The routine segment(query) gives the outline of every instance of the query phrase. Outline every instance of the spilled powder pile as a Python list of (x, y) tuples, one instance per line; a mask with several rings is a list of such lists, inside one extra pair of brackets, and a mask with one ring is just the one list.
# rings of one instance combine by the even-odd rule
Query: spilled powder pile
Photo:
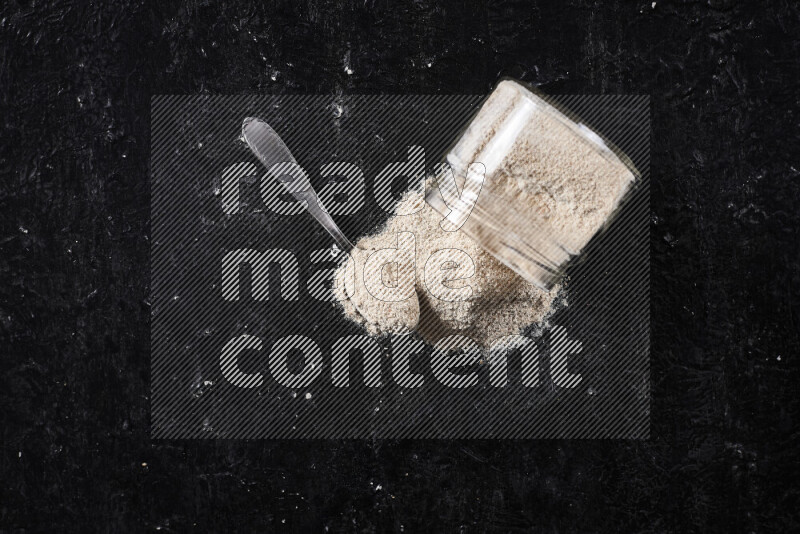
[[(518, 333), (529, 324), (542, 322), (551, 312), (561, 286), (546, 290), (523, 279), (480, 246), (475, 239), (480, 239), (491, 249), (495, 249), (480, 220), (474, 213), (460, 231), (448, 232), (440, 226), (443, 216), (427, 204), (421, 189), (408, 192), (396, 206), (395, 213), (379, 233), (361, 239), (352, 253), (353, 260), (342, 264), (336, 273), (334, 293), (348, 318), (360, 324), (372, 335), (416, 330), (429, 344), (454, 333), (468, 337), (487, 349), (499, 338)], [(446, 159), (462, 192), (468, 164), (481, 161), (487, 170), (477, 206), (483, 205), (497, 217), (505, 217), (527, 241), (549, 236), (535, 243), (558, 265), (581, 250), (614, 212), (635, 177), (626, 165), (607, 150), (596, 135), (566, 118), (519, 84), (503, 80), (492, 93)], [(374, 251), (394, 248), (394, 261), (383, 269), (360, 276)], [(392, 260), (392, 252), (383, 252), (381, 263)], [(409, 248), (409, 233), (414, 237)]]
[[(560, 287), (546, 291), (526, 281), (497, 260), (462, 232), (448, 232), (439, 227), (442, 217), (424, 202), (424, 191), (415, 190), (407, 193), (398, 204), (397, 211), (404, 213), (416, 210), (412, 215), (394, 215), (379, 233), (360, 239), (352, 255), (353, 261), (344, 262), (336, 272), (334, 293), (348, 318), (364, 326), (371, 335), (379, 335), (414, 328), (427, 343), (433, 343), (453, 333), (468, 337), (483, 347), (489, 347), (498, 338), (517, 333), (528, 324), (541, 322), (550, 312)], [(416, 252), (414, 288), (416, 294), (402, 302), (387, 302), (375, 297), (357, 280), (354, 288), (348, 282), (353, 275), (350, 269), (355, 264), (355, 273), (361, 273), (367, 257), (377, 250), (398, 247), (398, 234), (409, 232), (414, 235)], [(403, 262), (389, 264), (383, 279), (387, 287), (398, 283), (398, 271)], [(453, 267), (461, 276), (447, 275), (447, 279), (463, 279), (442, 282), (436, 279), (436, 272), (443, 272), (441, 268)], [(459, 266), (446, 265), (448, 260)], [(436, 251), (444, 251), (432, 259)]]

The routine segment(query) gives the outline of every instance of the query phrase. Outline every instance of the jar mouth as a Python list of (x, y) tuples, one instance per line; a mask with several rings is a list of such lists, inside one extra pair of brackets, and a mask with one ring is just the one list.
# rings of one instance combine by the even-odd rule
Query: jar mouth
[(544, 223), (531, 224), (531, 216), (523, 215), (505, 205), (502, 218), (495, 217), (497, 211), (505, 202), (487, 192), (481, 192), (479, 200), (472, 207), (469, 214), (460, 213), (458, 205), (449, 205), (444, 201), (443, 188), (434, 185), (425, 191), (425, 201), (438, 213), (457, 227), (457, 231), (463, 232), (500, 262), (510, 268), (529, 282), (547, 291), (551, 290), (564, 276), (564, 267), (576, 254), (560, 243), (555, 238)]

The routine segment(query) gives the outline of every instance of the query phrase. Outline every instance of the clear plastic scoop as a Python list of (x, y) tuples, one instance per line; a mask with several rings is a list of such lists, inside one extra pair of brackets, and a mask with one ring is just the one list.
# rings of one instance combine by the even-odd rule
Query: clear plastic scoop
[(275, 169), (281, 173), (279, 180), (296, 199), (304, 203), (308, 211), (328, 232), (334, 239), (339, 247), (346, 252), (354, 248), (353, 244), (349, 241), (333, 220), (304, 174), (292, 171), (297, 169), (297, 163), (288, 148), (275, 131), (265, 122), (257, 118), (249, 117), (244, 119), (242, 126), (242, 135), (251, 150), (267, 169)]

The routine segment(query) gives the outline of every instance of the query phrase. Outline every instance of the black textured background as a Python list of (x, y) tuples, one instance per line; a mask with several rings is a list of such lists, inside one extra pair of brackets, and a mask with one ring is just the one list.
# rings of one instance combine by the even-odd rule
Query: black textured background
[[(199, 530), (374, 531), (518, 531), (789, 532), (800, 528), (797, 389), (800, 289), (797, 210), (800, 198), (797, 115), (800, 44), (796, 2), (563, 1), (442, 3), (424, 2), (283, 2), (237, 6), (196, 1), (177, 8), (139, 2), (11, 2), (0, 6), (0, 97), (2, 101), (0, 160), (0, 307), (2, 354), (0, 361), (0, 530)], [(342, 92), (485, 93), (504, 74), (530, 82), (549, 93), (648, 93), (653, 101), (652, 192), (652, 438), (648, 441), (451, 441), (154, 442), (149, 439), (148, 167), (150, 95), (162, 93)]]

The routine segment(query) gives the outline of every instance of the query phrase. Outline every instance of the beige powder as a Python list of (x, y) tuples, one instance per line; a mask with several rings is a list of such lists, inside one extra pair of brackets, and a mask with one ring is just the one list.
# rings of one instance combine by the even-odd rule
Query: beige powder
[[(378, 335), (415, 328), (425, 341), (432, 344), (443, 337), (456, 333), (470, 338), (487, 348), (498, 338), (517, 333), (528, 324), (541, 322), (550, 311), (559, 288), (545, 291), (529, 283), (502, 264), (462, 232), (448, 232), (439, 227), (442, 217), (424, 202), (423, 190), (416, 190), (405, 194), (396, 210), (406, 213), (417, 210), (414, 214), (393, 216), (379, 233), (360, 239), (352, 256), (353, 260), (343, 264), (336, 272), (334, 292), (347, 317), (364, 326), (371, 335)], [(375, 297), (361, 285), (348, 283), (354, 274), (349, 270), (355, 265), (355, 272), (362, 272), (367, 257), (376, 250), (397, 247), (397, 235), (408, 231), (415, 236), (415, 297), (403, 302), (387, 302)], [(451, 282), (435, 280), (435, 271), (430, 264), (426, 277), (426, 266), (437, 251), (445, 251), (440, 255), (475, 273), (471, 277)], [(398, 262), (390, 266), (390, 273), (384, 280), (389, 286), (395, 281)], [(469, 288), (469, 296), (464, 299), (464, 291), (446, 292), (447, 287), (457, 289)], [(454, 301), (443, 300), (440, 296), (449, 299), (462, 298)], [(468, 256), (475, 269), (469, 268)]]
[(473, 122), (452, 152), (454, 166), (464, 166), (459, 162), (493, 161), (485, 143), (475, 143), (473, 139), (492, 137), (502, 128), (510, 110), (519, 110), (523, 100), (540, 110), (527, 114), (525, 124), (504, 156), (496, 159), (498, 163), (487, 170), (485, 189), (521, 212), (535, 214), (553, 235), (579, 252), (608, 219), (633, 181), (633, 173), (594, 133), (572, 121), (518, 84), (510, 81), (502, 81), (479, 111), (479, 127)]
[[(487, 349), (499, 338), (518, 333), (531, 323), (541, 323), (551, 312), (561, 286), (546, 291), (522, 278), (481, 247), (475, 239), (482, 240), (488, 248), (495, 250), (480, 218), (473, 215), (460, 231), (447, 232), (440, 225), (443, 217), (426, 203), (421, 189), (407, 192), (394, 211), (413, 215), (393, 215), (379, 233), (360, 239), (350, 261), (336, 271), (334, 292), (348, 318), (363, 325), (371, 335), (416, 330), (429, 344), (454, 333), (469, 337)], [(498, 85), (447, 158), (462, 189), (467, 163), (485, 162), (486, 178), (477, 202), (514, 225), (514, 230), (532, 241), (542, 234), (558, 244), (544, 251), (567, 249), (576, 255), (613, 213), (634, 178), (629, 168), (605, 148), (597, 137), (573, 123), (515, 82), (505, 81)], [(398, 247), (398, 236), (408, 240), (408, 232), (414, 236), (414, 253), (396, 252), (396, 261), (378, 274), (358, 278), (370, 256), (377, 250)], [(515, 117), (524, 117), (524, 127), (517, 126), (513, 136), (506, 135)], [(570, 256), (565, 252), (555, 259), (556, 265)], [(399, 302), (386, 302), (399, 297), (408, 297)], [(381, 277), (382, 284), (370, 279)]]

